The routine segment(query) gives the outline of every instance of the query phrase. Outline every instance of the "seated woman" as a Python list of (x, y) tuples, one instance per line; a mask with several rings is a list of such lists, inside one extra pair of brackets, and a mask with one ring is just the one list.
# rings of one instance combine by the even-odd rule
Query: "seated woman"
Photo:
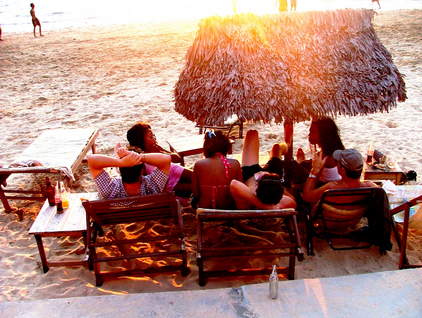
[[(308, 137), (311, 147), (317, 145), (321, 150), (322, 154), (322, 158), (326, 158), (324, 166), (319, 179), (320, 183), (317, 185), (320, 186), (331, 181), (337, 181), (342, 179), (337, 170), (337, 163), (332, 155), (335, 150), (344, 150), (345, 148), (341, 140), (338, 127), (331, 118), (320, 118), (322, 119), (313, 120), (311, 124)], [(297, 152), (297, 161), (291, 161), (286, 168), (286, 178), (290, 180), (294, 185), (305, 184), (312, 167), (312, 160), (305, 160), (305, 156), (303, 151), (300, 147)]]
[[(129, 148), (134, 150), (139, 149), (146, 153), (161, 153), (170, 155), (172, 163), (170, 167), (169, 178), (165, 191), (175, 191), (176, 195), (182, 197), (188, 197), (192, 194), (191, 190), (192, 170), (183, 167), (175, 164), (181, 162), (181, 158), (178, 154), (172, 153), (166, 150), (157, 143), (156, 138), (149, 124), (141, 121), (131, 127), (127, 133), (127, 139), (129, 143)], [(154, 170), (154, 166), (146, 165), (146, 173), (149, 174)]]
[(296, 203), (292, 197), (287, 193), (282, 185), (282, 180), (280, 176), (283, 172), (282, 162), (281, 158), (284, 153), (285, 148), (278, 144), (274, 144), (270, 153), (270, 159), (264, 167), (259, 166), (259, 138), (257, 130), (249, 130), (245, 136), (242, 153), (242, 171), (244, 183), (237, 180), (233, 180), (230, 185), (231, 194), (235, 200), (238, 209), (273, 209), (296, 208)]
[(229, 139), (220, 131), (211, 131), (205, 133), (203, 151), (205, 158), (196, 162), (194, 166), (192, 180), (192, 190), (194, 198), (192, 201), (192, 207), (220, 209), (235, 209), (235, 203), (230, 191), (230, 183), (233, 179), (242, 182), (242, 173), (240, 163), (235, 159), (227, 159), (226, 156), (231, 147)]

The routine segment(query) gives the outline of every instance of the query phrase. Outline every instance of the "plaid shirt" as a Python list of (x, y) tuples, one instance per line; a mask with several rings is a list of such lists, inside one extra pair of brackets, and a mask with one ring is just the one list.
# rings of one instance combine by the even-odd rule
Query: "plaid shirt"
[[(124, 188), (123, 182), (120, 176), (118, 177), (111, 177), (109, 173), (105, 170), (94, 180), (96, 184), (101, 198), (104, 199), (123, 198), (128, 196)], [(168, 175), (167, 175), (159, 169), (157, 167), (151, 174), (146, 176), (142, 176), (140, 187), (140, 191), (141, 195), (155, 194), (163, 192), (168, 180)]]

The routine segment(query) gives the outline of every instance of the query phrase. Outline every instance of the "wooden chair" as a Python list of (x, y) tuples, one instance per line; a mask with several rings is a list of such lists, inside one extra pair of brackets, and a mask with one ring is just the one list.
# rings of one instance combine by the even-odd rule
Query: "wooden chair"
[[(410, 268), (415, 268), (422, 267), (422, 265), (414, 265), (410, 264), (406, 256), (407, 239), (408, 233), (410, 213), (410, 208), (415, 205), (422, 203), (422, 195), (421, 195), (396, 207), (391, 210), (391, 213), (393, 228), (398, 245), (400, 252), (399, 265), (399, 269)], [(394, 219), (394, 215), (404, 210), (404, 215), (403, 232), (401, 236), (398, 230)]]
[[(356, 243), (352, 246), (340, 247), (333, 246), (333, 238), (350, 238), (350, 232), (346, 230), (358, 224), (372, 203), (374, 188), (358, 188), (354, 189), (344, 189), (328, 190), (324, 192), (321, 198), (312, 212), (308, 212), (306, 224), (307, 228), (307, 255), (313, 255), (313, 237), (325, 238), (332, 249), (337, 250), (361, 249), (371, 247), (373, 243), (368, 243), (363, 245), (360, 243)], [(339, 235), (338, 231), (343, 229), (349, 233)]]
[[(86, 212), (89, 258), (90, 267), (94, 268), (97, 286), (101, 286), (105, 278), (125, 276), (145, 275), (154, 272), (176, 271), (180, 270), (183, 276), (188, 275), (186, 247), (183, 232), (183, 224), (180, 203), (176, 198), (174, 192), (140, 196), (117, 199), (90, 201), (82, 202)], [(141, 222), (145, 225), (147, 221), (161, 222), (170, 228), (159, 234), (155, 231), (149, 231), (126, 235), (117, 237), (112, 230), (114, 225), (124, 226), (129, 224)], [(151, 265), (146, 268), (120, 269), (126, 267), (120, 263), (116, 266), (117, 261), (128, 261), (143, 258), (150, 258), (154, 260)], [(106, 263), (113, 269), (109, 271), (102, 271), (99, 263)], [(157, 265), (156, 260), (166, 261), (166, 266)], [(105, 254), (100, 256), (99, 249), (106, 250)], [(141, 244), (149, 244), (149, 248), (143, 248)], [(103, 230), (106, 230), (104, 238), (98, 237), (103, 234)], [(134, 247), (131, 251), (127, 251), (130, 247)], [(116, 249), (120, 251), (115, 253)]]
[[(299, 261), (303, 261), (303, 252), (300, 241), (296, 218), (297, 213), (294, 209), (274, 210), (229, 210), (207, 209), (198, 208), (197, 211), (197, 237), (198, 247), (197, 256), (197, 264), (199, 268), (199, 285), (204, 287), (206, 277), (237, 276), (270, 274), (272, 270), (271, 264), (264, 268), (221, 269), (205, 271), (204, 262), (211, 259), (222, 259), (255, 258), (255, 259), (269, 256), (274, 258), (283, 257), (288, 257), (289, 262), (287, 267), (277, 267), (277, 274), (287, 274), (289, 279), (294, 279), (295, 267), (295, 258), (297, 257)], [(268, 219), (283, 218), (287, 226), (289, 234), (289, 239), (286, 243), (280, 238), (266, 245), (248, 244), (239, 246), (235, 243), (229, 246), (212, 246), (204, 241), (204, 222), (234, 221), (239, 220)], [(279, 232), (284, 232), (280, 226)]]

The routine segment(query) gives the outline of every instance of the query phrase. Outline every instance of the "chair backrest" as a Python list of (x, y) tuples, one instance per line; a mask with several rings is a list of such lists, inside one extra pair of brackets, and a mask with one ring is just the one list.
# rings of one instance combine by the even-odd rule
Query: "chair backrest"
[(182, 231), (183, 225), (179, 201), (177, 200), (174, 192), (165, 192), (160, 194), (150, 195), (134, 196), (132, 197), (106, 200), (84, 201), (83, 205), (86, 211), (87, 226), (90, 226), (91, 220), (95, 222), (99, 226), (115, 224), (123, 224), (153, 220), (172, 219), (175, 225)]
[(371, 203), (373, 195), (373, 188), (355, 188), (351, 189), (334, 189), (325, 191), (317, 205), (314, 218), (319, 219), (323, 218), (328, 229), (337, 229), (350, 227), (356, 225), (361, 219), (367, 210), (368, 207)]
[(259, 218), (265, 218), (284, 217), (290, 215), (297, 215), (298, 212), (291, 208), (286, 209), (268, 210), (231, 210), (213, 209), (209, 209), (197, 208), (197, 218), (204, 220), (215, 220), (213, 221), (222, 220), (236, 219)]

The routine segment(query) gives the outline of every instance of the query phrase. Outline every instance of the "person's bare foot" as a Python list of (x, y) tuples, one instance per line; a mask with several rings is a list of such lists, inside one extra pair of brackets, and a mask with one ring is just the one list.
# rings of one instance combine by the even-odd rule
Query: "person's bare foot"
[(281, 143), (279, 143), (280, 150), (280, 154), (281, 156), (285, 156), (287, 154), (289, 147), (287, 143), (285, 142)]
[(302, 148), (298, 148), (296, 156), (297, 158), (297, 162), (300, 163), (306, 159), (305, 157), (304, 150), (303, 152)]

